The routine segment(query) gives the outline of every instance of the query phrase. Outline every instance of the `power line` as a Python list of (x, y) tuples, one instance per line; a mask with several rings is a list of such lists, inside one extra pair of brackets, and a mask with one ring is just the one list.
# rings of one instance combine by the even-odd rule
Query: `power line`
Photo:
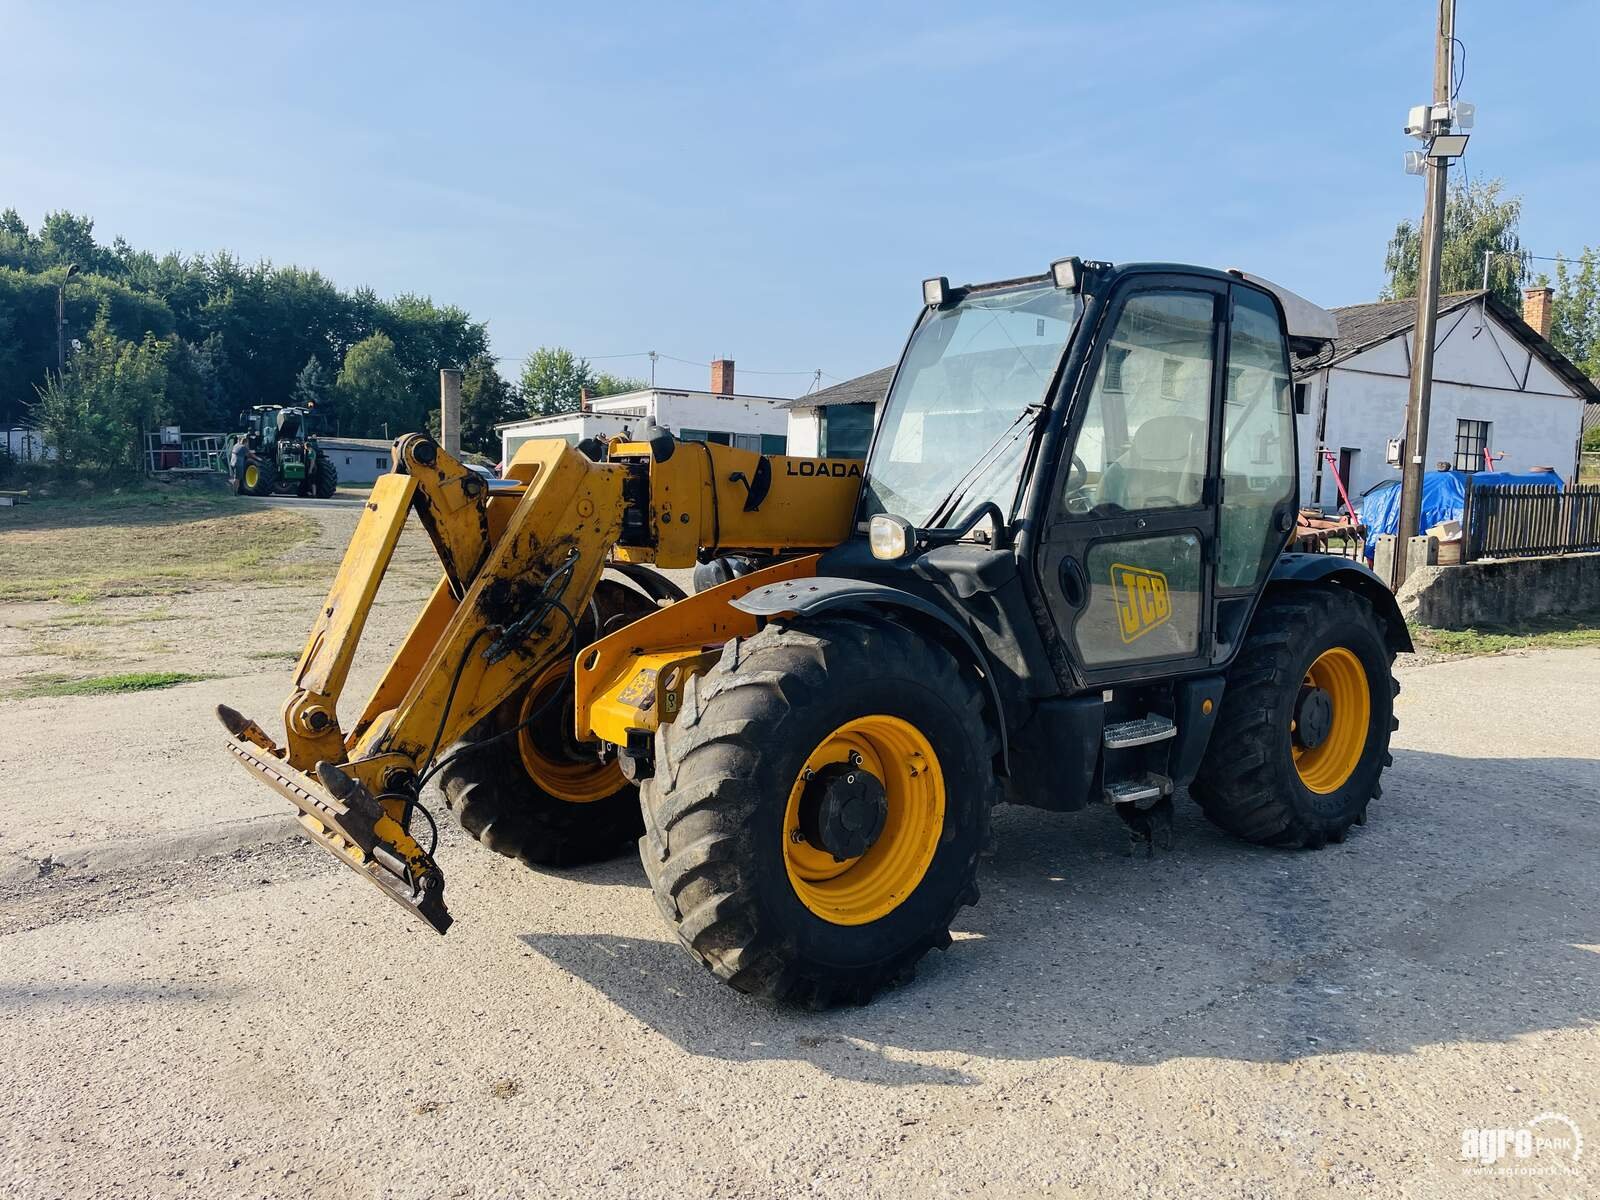
[[(701, 367), (708, 366), (711, 360), (695, 360), (659, 352), (644, 351), (608, 354), (604, 355), (578, 354), (573, 356), (587, 362), (609, 361), (623, 359), (661, 359), (688, 366)], [(741, 374), (768, 376), (810, 376), (816, 374), (817, 368), (783, 370), (751, 368), (740, 366), (736, 370)], [(521, 357), (507, 356), (492, 356), (496, 363), (514, 363), (527, 364), (539, 351), (534, 351)], [(827, 372), (822, 372), (827, 378), (836, 379), (841, 378)]]

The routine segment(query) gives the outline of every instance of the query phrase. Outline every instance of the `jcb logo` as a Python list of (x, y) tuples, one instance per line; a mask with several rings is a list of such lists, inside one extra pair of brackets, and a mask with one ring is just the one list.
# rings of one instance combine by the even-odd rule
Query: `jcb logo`
[(1114, 562), (1110, 571), (1121, 639), (1125, 643), (1130, 643), (1167, 621), (1172, 613), (1166, 576), (1161, 572)]

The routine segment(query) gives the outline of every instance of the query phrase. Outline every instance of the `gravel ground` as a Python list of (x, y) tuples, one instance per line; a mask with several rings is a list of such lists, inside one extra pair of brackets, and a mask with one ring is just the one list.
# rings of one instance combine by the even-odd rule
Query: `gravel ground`
[[(928, 959), (914, 982), (865, 1008), (814, 1014), (755, 1004), (717, 984), (668, 939), (633, 858), (564, 874), (536, 872), (488, 853), (447, 827), (441, 852), (457, 926), (440, 940), (288, 832), (287, 809), (225, 759), (209, 708), (224, 699), (275, 724), (289, 664), (243, 654), (296, 645), (320, 590), (308, 584), (251, 595), (213, 592), (158, 601), (183, 615), (181, 652), (224, 677), (149, 694), (0, 703), (0, 1190), (7, 1196), (1034, 1196), (1591, 1196), (1600, 1114), (1600, 901), (1595, 814), (1600, 811), (1600, 650), (1569, 650), (1402, 666), (1394, 765), (1369, 825), (1321, 853), (1275, 853), (1237, 845), (1207, 825), (1181, 797), (1173, 853), (1130, 860), (1114, 815), (1000, 811), (980, 905), (961, 914), (951, 950)], [(1522, 1128), (1547, 1111), (1569, 1118), (1593, 1145), (1576, 1163), (1558, 1146), (1495, 1165), (1578, 1174), (1464, 1175), (1463, 1130)], [(428, 584), (426, 545), (408, 537), (353, 695), (369, 685)], [(354, 515), (327, 506), (324, 536), (302, 550), (310, 572), (331, 570)], [(7, 608), (4, 670), (59, 606)], [(118, 654), (116, 626), (84, 630)]]

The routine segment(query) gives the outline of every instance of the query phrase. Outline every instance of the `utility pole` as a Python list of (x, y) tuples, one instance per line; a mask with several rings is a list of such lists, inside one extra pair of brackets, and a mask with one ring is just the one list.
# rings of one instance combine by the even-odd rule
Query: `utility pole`
[(58, 376), (64, 374), (65, 364), (65, 328), (64, 299), (66, 283), (78, 270), (77, 264), (69, 264), (58, 286), (57, 292), (56, 319), (58, 339)]
[(1408, 397), (1399, 513), (1391, 585), (1397, 592), (1406, 578), (1409, 540), (1418, 534), (1427, 443), (1439, 285), (1442, 234), (1447, 193), (1448, 156), (1434, 152), (1433, 139), (1450, 132), (1455, 0), (1438, 0), (1433, 99), (1426, 122), (1430, 146), (1425, 158), (1426, 195), (1421, 237), (1415, 345)]

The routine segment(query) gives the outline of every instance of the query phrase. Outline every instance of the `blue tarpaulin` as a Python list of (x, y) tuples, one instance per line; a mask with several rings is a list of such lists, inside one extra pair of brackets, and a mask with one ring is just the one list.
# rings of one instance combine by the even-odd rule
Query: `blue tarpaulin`
[[(1457, 471), (1431, 471), (1424, 474), (1421, 511), (1421, 528), (1425, 530), (1446, 520), (1460, 520), (1463, 515), (1468, 473)], [(1391, 480), (1376, 486), (1366, 493), (1360, 503), (1360, 521), (1369, 528), (1364, 554), (1370, 560), (1373, 556), (1377, 537), (1381, 534), (1393, 534), (1398, 530), (1399, 480)], [(1554, 486), (1558, 491), (1564, 486), (1559, 476), (1548, 472), (1532, 473), (1495, 472), (1485, 471), (1471, 474), (1472, 486), (1477, 489), (1515, 485)]]

